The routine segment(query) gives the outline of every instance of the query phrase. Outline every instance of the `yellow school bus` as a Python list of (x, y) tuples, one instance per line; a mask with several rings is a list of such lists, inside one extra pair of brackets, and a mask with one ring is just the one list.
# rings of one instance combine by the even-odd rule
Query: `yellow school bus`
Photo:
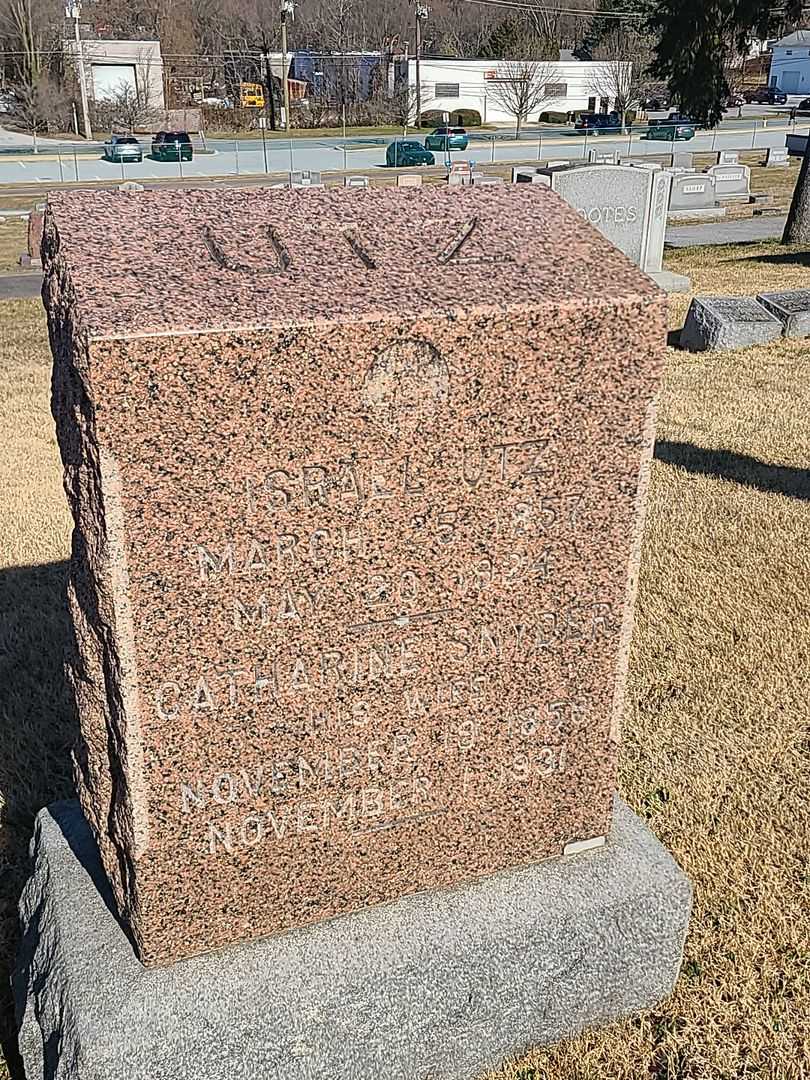
[(244, 82), (240, 84), (240, 106), (243, 108), (252, 108), (263, 109), (265, 105), (264, 90), (263, 86), (258, 83), (252, 83)]

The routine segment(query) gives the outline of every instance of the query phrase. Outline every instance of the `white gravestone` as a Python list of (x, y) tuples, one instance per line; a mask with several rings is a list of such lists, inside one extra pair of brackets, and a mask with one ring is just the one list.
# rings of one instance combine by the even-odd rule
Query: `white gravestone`
[(691, 216), (725, 216), (725, 208), (717, 208), (714, 184), (712, 176), (690, 172), (684, 172), (673, 177), (669, 208), (669, 216), (685, 218)]
[(735, 165), (739, 164), (739, 152), (734, 150), (722, 150), (718, 152), (716, 164), (719, 165)]
[(679, 152), (675, 151), (672, 155), (673, 163), (673, 168), (686, 169), (690, 170), (694, 169), (693, 156), (692, 152)]
[(750, 197), (750, 169), (747, 165), (733, 164), (727, 165), (715, 165), (708, 170), (707, 175), (711, 176), (714, 183), (717, 200), (725, 199), (747, 201)]
[(790, 165), (789, 153), (787, 147), (773, 147), (768, 149), (765, 165), (767, 167), (785, 167)]

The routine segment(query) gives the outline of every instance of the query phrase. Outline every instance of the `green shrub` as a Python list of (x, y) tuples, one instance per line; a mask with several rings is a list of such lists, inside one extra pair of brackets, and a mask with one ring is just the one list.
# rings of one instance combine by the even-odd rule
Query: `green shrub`
[(433, 128), (443, 126), (445, 122), (443, 112), (436, 110), (427, 110), (421, 114), (421, 127)]
[(539, 123), (565, 124), (570, 123), (569, 114), (564, 112), (547, 111), (540, 114), (539, 119)]
[(472, 109), (461, 109), (451, 113), (451, 125), (462, 127), (479, 127), (482, 123), (482, 118), (480, 112)]
[(421, 122), (421, 127), (435, 128), (447, 125), (463, 127), (477, 127), (482, 125), (481, 113), (472, 109), (462, 109), (449, 112), (449, 122), (444, 119), (445, 113), (438, 110), (428, 110), (422, 113)]

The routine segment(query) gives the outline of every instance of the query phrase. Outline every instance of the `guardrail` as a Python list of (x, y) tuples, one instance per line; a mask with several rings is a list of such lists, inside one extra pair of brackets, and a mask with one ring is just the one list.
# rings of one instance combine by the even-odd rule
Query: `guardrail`
[[(306, 169), (327, 172), (377, 169), (385, 166), (387, 145), (397, 140), (394, 136), (301, 137), (293, 139), (267, 138), (209, 140), (207, 153), (195, 148), (193, 161), (154, 161), (149, 154), (149, 141), (142, 142), (144, 157), (142, 163), (110, 162), (103, 158), (103, 143), (40, 143), (37, 155), (29, 148), (1, 148), (0, 153), (0, 183), (69, 183), (104, 181), (182, 179), (276, 174)], [(513, 132), (472, 131), (466, 150), (434, 151), (435, 164), (440, 167), (456, 160), (472, 160), (481, 165), (508, 165), (544, 160), (588, 161), (591, 150), (611, 151), (625, 157), (661, 157), (675, 150), (706, 154), (723, 148), (743, 152), (780, 144), (787, 132), (805, 133), (810, 120), (787, 122), (784, 115), (767, 120), (732, 122), (711, 130), (697, 130), (695, 140), (673, 142), (671, 138), (648, 137), (649, 125), (636, 124), (625, 129), (598, 133), (554, 125), (526, 128), (518, 141)], [(400, 141), (423, 142), (427, 132), (400, 137)]]

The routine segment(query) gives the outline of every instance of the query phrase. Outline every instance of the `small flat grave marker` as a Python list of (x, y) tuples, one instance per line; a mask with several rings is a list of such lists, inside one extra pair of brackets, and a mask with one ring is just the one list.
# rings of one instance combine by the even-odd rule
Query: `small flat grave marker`
[(782, 336), (782, 323), (755, 299), (747, 297), (697, 297), (692, 301), (680, 339), (680, 347), (693, 351), (715, 351), (741, 348), (770, 342)]
[(758, 295), (757, 300), (783, 324), (785, 336), (789, 338), (804, 338), (810, 336), (810, 289), (799, 289), (776, 292), (765, 293)]

